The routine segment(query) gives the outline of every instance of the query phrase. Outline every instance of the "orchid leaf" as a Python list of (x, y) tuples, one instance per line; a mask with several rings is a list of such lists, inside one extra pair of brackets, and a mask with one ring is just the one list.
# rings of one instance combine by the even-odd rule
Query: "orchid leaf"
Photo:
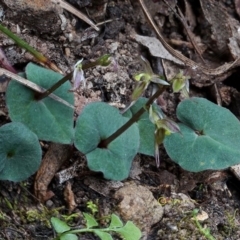
[(139, 144), (139, 132), (136, 123), (108, 145), (107, 148), (100, 148), (99, 146), (100, 142), (108, 137), (112, 134), (119, 128), (126, 123), (128, 119), (122, 116), (117, 109), (105, 103), (98, 102), (96, 103), (91, 103), (87, 105), (77, 119), (76, 126), (75, 139), (74, 143), (77, 149), (86, 155), (89, 168), (93, 171), (102, 172), (106, 179), (117, 180), (122, 180), (128, 177), (133, 159), (138, 152)]
[[(73, 116), (74, 110), (56, 101), (49, 97), (43, 99), (38, 102), (35, 98), (35, 92), (15, 81), (11, 81), (8, 86), (6, 97), (6, 101), (11, 120), (15, 122), (20, 122), (26, 125), (32, 131), (37, 134), (38, 138), (41, 140), (56, 142), (66, 144), (70, 144), (73, 140), (74, 131), (73, 130)], [(46, 89), (50, 88), (55, 83), (62, 78), (62, 75), (31, 63), (29, 63), (26, 68), (26, 73), (27, 79)], [(69, 93), (68, 91), (71, 87), (70, 83), (66, 82), (53, 93), (71, 104), (74, 102), (73, 93)]]
[(193, 98), (184, 100), (177, 106), (177, 117), (183, 123), (179, 124), (181, 132), (179, 133), (174, 133), (165, 137), (164, 144), (167, 152), (171, 159), (177, 163), (183, 168), (189, 171), (196, 172), (211, 169), (215, 170), (227, 168), (228, 167), (240, 163), (240, 122), (230, 111), (211, 102), (206, 99), (193, 97)]
[(41, 148), (37, 137), (34, 133), (30, 131), (27, 127), (20, 123), (16, 122), (3, 125), (0, 129), (0, 171), (0, 180), (8, 180), (16, 182), (25, 180), (26, 179), (36, 172), (40, 165), (42, 154)]

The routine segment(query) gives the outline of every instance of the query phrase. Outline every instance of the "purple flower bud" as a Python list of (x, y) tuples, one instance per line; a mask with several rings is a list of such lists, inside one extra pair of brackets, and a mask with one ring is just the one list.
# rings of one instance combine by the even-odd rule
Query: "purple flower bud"
[(79, 88), (80, 85), (83, 81), (83, 85), (85, 88), (86, 83), (86, 79), (85, 79), (83, 70), (82, 69), (82, 63), (83, 59), (79, 60), (74, 66), (73, 77), (72, 79), (73, 83), (73, 88), (69, 90), (71, 91), (75, 91), (78, 87)]

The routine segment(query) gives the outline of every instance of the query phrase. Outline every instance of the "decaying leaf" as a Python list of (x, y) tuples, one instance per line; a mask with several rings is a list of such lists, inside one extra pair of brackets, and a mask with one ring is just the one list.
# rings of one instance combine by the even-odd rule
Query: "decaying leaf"
[(159, 40), (153, 37), (142, 36), (135, 33), (132, 33), (131, 36), (134, 40), (140, 43), (148, 48), (150, 52), (153, 56), (162, 58), (163, 59), (169, 60), (176, 63), (180, 65), (184, 65), (184, 62), (173, 56), (163, 45)]
[(54, 194), (53, 192), (49, 191), (48, 190), (48, 186), (56, 173), (63, 163), (65, 161), (69, 158), (71, 151), (71, 147), (70, 145), (66, 145), (54, 143), (51, 143), (49, 148), (43, 159), (40, 167), (36, 175), (34, 185), (34, 191), (35, 195), (39, 200), (40, 202), (44, 202), (51, 198)]
[(79, 162), (77, 161), (75, 161), (69, 168), (65, 169), (62, 170), (55, 174), (55, 176), (57, 180), (58, 184), (61, 184), (73, 178), (77, 175), (77, 170), (79, 166)]

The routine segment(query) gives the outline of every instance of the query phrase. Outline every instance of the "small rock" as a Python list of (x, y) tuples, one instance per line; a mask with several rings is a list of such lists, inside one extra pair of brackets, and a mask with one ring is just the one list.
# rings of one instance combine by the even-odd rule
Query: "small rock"
[(161, 205), (157, 201), (154, 197), (151, 191), (150, 191), (145, 187), (136, 185), (134, 182), (130, 182), (123, 187), (116, 191), (114, 197), (121, 200), (118, 206), (119, 213), (125, 221), (132, 220), (143, 232), (149, 232), (152, 225), (160, 221), (162, 217), (163, 213), (163, 209)]
[(172, 224), (173, 223), (168, 222), (167, 224), (166, 222), (166, 225), (171, 231), (176, 232), (178, 231), (178, 227), (177, 226)]
[(104, 77), (104, 81), (105, 80), (108, 82), (113, 82), (116, 78), (117, 80), (117, 73), (110, 72), (106, 72), (108, 73), (104, 74), (103, 79)]
[(54, 204), (52, 200), (47, 200), (45, 204), (47, 205), (45, 206), (49, 208), (52, 207)]
[(118, 48), (120, 44), (119, 42), (114, 42), (110, 44), (108, 48), (110, 53), (114, 53)]

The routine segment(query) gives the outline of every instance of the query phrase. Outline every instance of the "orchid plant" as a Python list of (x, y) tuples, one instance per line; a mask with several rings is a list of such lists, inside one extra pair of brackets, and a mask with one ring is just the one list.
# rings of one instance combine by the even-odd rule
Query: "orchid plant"
[[(134, 156), (138, 153), (155, 156), (157, 165), (160, 166), (160, 155), (157, 147), (162, 143), (171, 159), (177, 163), (183, 168), (190, 171), (200, 171), (208, 169), (222, 169), (240, 163), (240, 154), (239, 146), (240, 140), (240, 127), (238, 119), (228, 110), (217, 105), (203, 98), (189, 98), (189, 77), (181, 69), (177, 75), (168, 81), (164, 77), (154, 73), (149, 62), (145, 58), (141, 58), (143, 70), (133, 76), (136, 82), (129, 106), (122, 112), (106, 103), (92, 103), (87, 105), (74, 123), (74, 98), (73, 93), (78, 87), (86, 85), (84, 70), (95, 66), (110, 67), (117, 71), (117, 61), (107, 53), (93, 62), (86, 63), (81, 59), (76, 63), (72, 72), (63, 77), (56, 65), (17, 36), (8, 29), (0, 24), (0, 30), (20, 46), (25, 49), (44, 65), (53, 70), (46, 69), (31, 63), (27, 64), (26, 71), (16, 78), (6, 70), (6, 74), (12, 77), (6, 93), (6, 103), (12, 123), (7, 124), (0, 127), (0, 179), (16, 181), (24, 180), (36, 171), (41, 161), (41, 150), (38, 140), (42, 140), (68, 144), (74, 144), (77, 149), (86, 155), (88, 165), (91, 170), (101, 172), (106, 179), (121, 180), (128, 177)], [(176, 113), (178, 119), (177, 123), (173, 121), (153, 101), (171, 86), (174, 93), (180, 92), (185, 99), (178, 105)], [(156, 84), (158, 90), (148, 99), (141, 97), (151, 82)], [(7, 62), (2, 51), (3, 60), (9, 71), (14, 71)], [(69, 79), (74, 83), (72, 87)]]
[[(35, 140), (35, 147), (30, 147), (38, 152), (38, 159), (33, 151), (26, 152), (29, 156), (26, 165), (34, 165), (26, 171), (18, 172), (22, 153), (17, 151), (15, 141), (19, 141), (25, 136), (35, 136), (40, 140), (51, 141), (66, 144), (74, 144), (77, 149), (86, 155), (88, 166), (93, 171), (102, 172), (105, 179), (122, 180), (128, 177), (132, 162), (137, 153), (155, 156), (158, 168), (160, 163), (159, 145), (163, 143), (169, 156), (184, 168), (193, 171), (209, 169), (221, 169), (238, 163), (240, 158), (240, 152), (237, 144), (240, 140), (234, 132), (240, 130), (239, 121), (228, 111), (204, 99), (194, 98), (185, 99), (177, 108), (177, 115), (181, 123), (177, 123), (166, 116), (158, 105), (154, 104), (154, 100), (168, 87), (172, 84), (173, 92), (182, 92), (184, 97), (189, 98), (189, 77), (184, 75), (181, 70), (169, 83), (163, 76), (154, 74), (148, 61), (142, 57), (143, 71), (133, 76), (137, 83), (132, 95), (132, 101), (127, 109), (122, 113), (117, 109), (105, 103), (100, 102), (88, 104), (74, 123), (74, 111), (72, 107), (74, 103), (73, 91), (87, 83), (83, 72), (89, 68), (98, 65), (105, 67), (112, 65), (116, 69), (116, 61), (107, 53), (92, 63), (84, 63), (82, 59), (75, 64), (73, 72), (64, 77), (60, 74), (31, 63), (26, 66), (26, 72), (20, 75), (48, 90), (40, 94), (17, 82), (11, 81), (8, 87), (6, 95), (6, 101), (10, 117), (13, 123), (7, 127), (0, 128), (1, 141), (9, 143), (0, 145), (0, 155), (3, 162), (0, 171), (0, 178), (15, 181), (23, 180), (35, 172), (39, 165), (41, 158), (38, 144)], [(159, 89), (148, 99), (140, 97), (152, 81)], [(27, 128), (22, 132), (16, 130), (19, 122)], [(209, 152), (210, 159), (203, 157), (199, 149)], [(52, 93), (62, 100), (62, 104), (48, 96)], [(30, 143), (21, 141), (22, 148), (26, 150)], [(7, 140), (15, 131), (18, 135), (11, 140)], [(189, 151), (194, 156), (194, 160), (198, 162), (193, 164)], [(222, 122), (231, 122), (231, 126), (227, 125), (222, 126)], [(189, 148), (189, 142), (196, 142), (193, 147)], [(222, 134), (222, 128), (226, 128), (226, 133)], [(229, 157), (226, 162), (226, 152)], [(72, 78), (73, 86), (69, 82)], [(16, 103), (16, 93), (18, 99)], [(216, 127), (221, 126), (221, 130)], [(195, 110), (201, 107), (199, 111)], [(207, 127), (213, 124), (211, 128)]]

